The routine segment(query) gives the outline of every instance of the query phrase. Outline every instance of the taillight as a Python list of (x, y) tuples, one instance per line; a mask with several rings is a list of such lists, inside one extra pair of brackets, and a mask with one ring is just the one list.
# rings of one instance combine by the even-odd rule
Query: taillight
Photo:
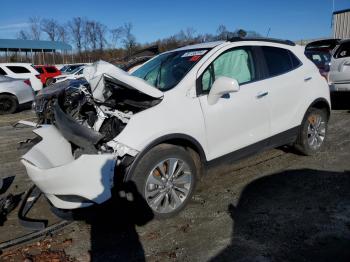
[(31, 83), (29, 79), (25, 79), (27, 80), (24, 80), (24, 83), (30, 86), (31, 86)]
[(36, 78), (40, 79), (40, 73), (39, 75), (35, 75), (36, 77)]

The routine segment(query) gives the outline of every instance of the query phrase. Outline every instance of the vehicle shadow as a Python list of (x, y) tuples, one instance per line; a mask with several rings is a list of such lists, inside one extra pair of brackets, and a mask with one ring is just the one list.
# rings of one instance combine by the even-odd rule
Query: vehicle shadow
[(256, 180), (247, 186), (243, 191), (237, 206), (230, 204), (228, 210), (233, 221), (231, 244), (210, 261), (313, 261), (317, 262), (328, 261), (350, 261), (350, 172), (339, 173), (330, 171), (323, 171), (303, 169), (286, 171)]
[(331, 93), (331, 96), (332, 110), (350, 110), (350, 92), (335, 92)]
[(137, 232), (135, 227), (144, 225), (153, 219), (153, 214), (146, 202), (138, 191), (135, 184), (130, 181), (121, 184), (113, 190), (111, 199), (103, 204), (95, 206), (91, 208), (81, 210), (80, 212), (74, 214), (74, 219), (83, 220), (91, 226), (91, 246), (90, 253), (91, 261), (145, 261), (145, 254)]

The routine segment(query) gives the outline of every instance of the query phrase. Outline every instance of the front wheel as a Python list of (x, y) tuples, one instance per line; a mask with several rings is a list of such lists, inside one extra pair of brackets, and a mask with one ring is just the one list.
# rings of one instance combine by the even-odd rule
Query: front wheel
[(305, 115), (303, 122), (301, 126), (297, 140), (295, 146), (296, 149), (305, 155), (313, 155), (320, 151), (323, 145), (327, 135), (328, 127), (327, 129), (328, 123), (328, 117), (326, 111), (324, 110), (314, 108), (310, 108)]
[(195, 164), (188, 151), (181, 147), (166, 144), (162, 144), (155, 147), (145, 154), (139, 162), (132, 175), (131, 181), (134, 181), (139, 191), (143, 196), (148, 205), (153, 212), (156, 218), (166, 218), (171, 217), (180, 212), (185, 206), (191, 198), (196, 184), (197, 172)]

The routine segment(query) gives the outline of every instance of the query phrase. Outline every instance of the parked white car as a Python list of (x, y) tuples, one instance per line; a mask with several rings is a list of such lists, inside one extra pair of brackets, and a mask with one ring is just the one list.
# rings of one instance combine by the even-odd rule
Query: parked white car
[(29, 79), (31, 83), (31, 85), (34, 90), (34, 91), (38, 91), (42, 89), (43, 85), (40, 79), (40, 73), (34, 68), (32, 64), (28, 63), (0, 63), (0, 75), (3, 75), (18, 79)]
[(331, 91), (350, 91), (350, 39), (341, 41), (334, 51), (331, 59), (329, 77), (329, 82)]
[[(60, 93), (62, 98), (48, 107), (55, 119), (55, 125), (44, 125), (33, 131), (43, 139), (21, 158), (31, 179), (55, 207), (66, 209), (80, 208), (103, 202), (110, 198), (113, 184), (132, 180), (157, 218), (169, 217), (179, 212), (191, 198), (198, 178), (202, 176), (207, 166), (225, 160), (237, 160), (265, 149), (292, 143), (302, 154), (313, 155), (321, 149), (327, 134), (327, 124), (330, 114), (330, 100), (329, 87), (312, 62), (304, 56), (304, 49), (289, 41), (252, 39), (231, 39), (233, 40), (192, 45), (164, 53), (148, 61), (130, 75), (118, 68), (105, 62), (99, 62), (85, 69), (84, 76), (88, 82), (72, 88), (56, 86), (46, 97), (52, 99), (54, 92)], [(37, 98), (47, 106), (44, 90)]]
[(82, 66), (78, 67), (72, 71), (68, 73), (64, 73), (61, 75), (54, 77), (53, 81), (54, 83), (58, 83), (66, 80), (70, 80), (77, 79), (81, 77), (83, 77), (83, 71), (85, 67), (86, 66)]
[(19, 107), (29, 105), (33, 102), (34, 98), (34, 92), (32, 88), (29, 80), (14, 79), (9, 77), (0, 75), (0, 114), (9, 114), (13, 113), (17, 111)]

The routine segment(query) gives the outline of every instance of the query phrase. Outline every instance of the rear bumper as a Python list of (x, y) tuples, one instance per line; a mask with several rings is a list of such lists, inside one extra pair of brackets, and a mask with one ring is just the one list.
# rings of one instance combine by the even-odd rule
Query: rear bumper
[(49, 125), (45, 125), (32, 131), (42, 137), (42, 140), (23, 156), (21, 161), (24, 165), (30, 178), (35, 184), (46, 196), (55, 207), (63, 209), (72, 209), (90, 206), (95, 203), (101, 203), (107, 200), (111, 197), (111, 187), (113, 186), (114, 170), (116, 162), (113, 155), (109, 154), (104, 154), (82, 155), (75, 160), (72, 154), (71, 144), (66, 140), (54, 126)]

